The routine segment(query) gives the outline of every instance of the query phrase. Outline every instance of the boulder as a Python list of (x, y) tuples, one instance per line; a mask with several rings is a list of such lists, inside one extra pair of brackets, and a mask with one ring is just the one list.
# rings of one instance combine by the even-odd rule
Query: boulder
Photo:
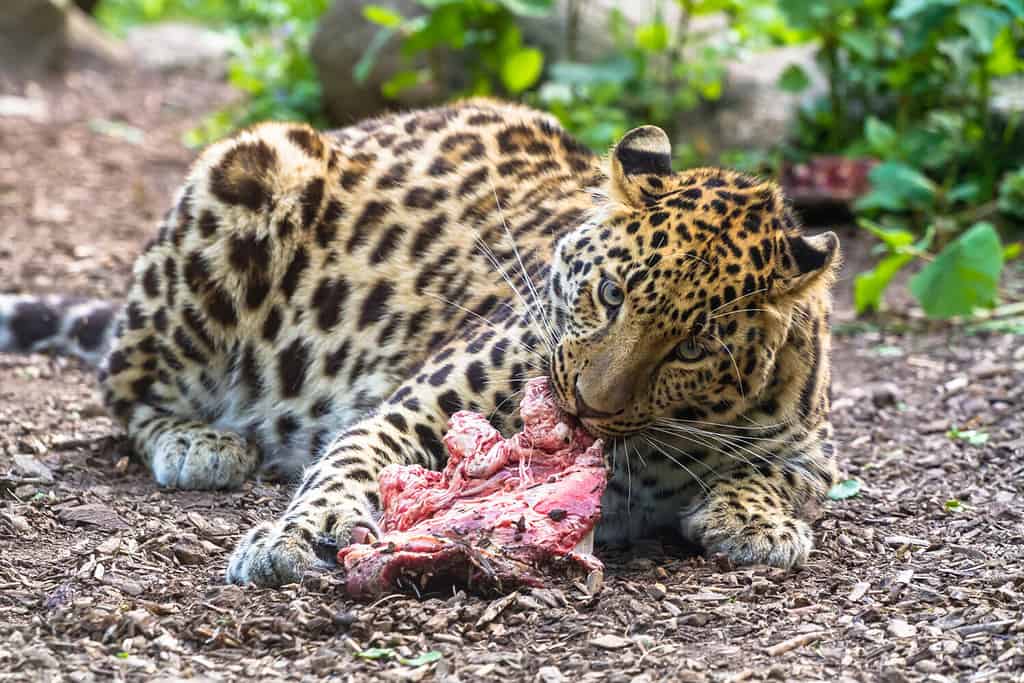
[(59, 69), (64, 65), (68, 49), (67, 2), (60, 0), (5, 0), (0, 6), (0, 69), (5, 77), (28, 78), (38, 77)]
[[(381, 92), (381, 86), (392, 74), (407, 66), (398, 51), (399, 40), (393, 37), (379, 52), (377, 60), (366, 82), (361, 84), (356, 82), (353, 69), (366, 52), (381, 29), (363, 17), (363, 3), (350, 0), (337, 0), (320, 19), (311, 44), (311, 57), (317, 69), (322, 89), (324, 106), (327, 116), (333, 123), (344, 126), (397, 106), (411, 107), (428, 104), (443, 99), (444, 93), (426, 89), (406, 91), (398, 103), (385, 99)], [(415, 0), (381, 0), (373, 4), (390, 9), (406, 17), (416, 16), (424, 11)]]
[(190, 22), (167, 21), (151, 24), (145, 24), (133, 27), (126, 33), (125, 42), (135, 61), (140, 67), (164, 71), (172, 71), (197, 68), (208, 69), (212, 78), (224, 75), (226, 62), (233, 48), (233, 39), (227, 35)]
[[(722, 94), (718, 101), (704, 103), (695, 110), (681, 115), (677, 133), (678, 141), (693, 144), (704, 156), (715, 158), (723, 151), (739, 149), (769, 149), (784, 141), (792, 129), (801, 108), (827, 93), (827, 81), (814, 56), (817, 45), (809, 44), (773, 48), (741, 54), (739, 58), (726, 63)], [(791, 93), (781, 90), (777, 85), (781, 75), (791, 65), (798, 65), (807, 75), (811, 84), (801, 93)]]

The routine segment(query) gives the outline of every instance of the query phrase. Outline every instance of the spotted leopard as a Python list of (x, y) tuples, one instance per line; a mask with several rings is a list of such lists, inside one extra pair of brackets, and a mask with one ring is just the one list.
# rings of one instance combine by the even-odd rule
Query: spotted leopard
[(296, 581), (316, 560), (315, 545), (324, 537), (341, 544), (379, 534), (377, 474), (391, 462), (443, 466), (442, 435), (450, 415), (461, 408), (484, 412), (504, 431), (515, 430), (517, 401), (526, 379), (548, 375), (559, 403), (605, 440), (611, 474), (597, 540), (619, 544), (672, 527), (709, 552), (724, 553), (736, 562), (799, 566), (812, 548), (812, 534), (803, 510), (829, 488), (835, 475), (829, 408), (829, 292), (839, 252), (834, 234), (804, 235), (777, 185), (723, 169), (672, 170), (669, 139), (655, 126), (627, 133), (604, 160), (595, 156), (544, 113), (491, 100), (471, 100), (449, 106), (386, 116), (335, 132), (319, 132), (300, 124), (271, 123), (255, 126), (207, 148), (196, 161), (155, 237), (137, 260), (126, 304), (8, 295), (0, 298), (0, 349), (25, 351), (57, 348), (99, 363), (104, 400), (160, 486), (187, 489), (233, 489), (258, 472), (296, 478), (298, 487), (284, 514), (247, 532), (229, 561), (228, 581), (274, 586)]

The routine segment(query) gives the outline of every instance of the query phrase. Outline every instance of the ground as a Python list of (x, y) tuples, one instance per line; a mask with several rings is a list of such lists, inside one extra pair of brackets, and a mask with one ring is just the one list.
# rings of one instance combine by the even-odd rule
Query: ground
[[(351, 680), (677, 680), (1022, 680), (1024, 648), (1024, 337), (910, 324), (901, 330), (852, 323), (849, 307), (850, 274), (870, 256), (854, 232), (842, 232), (848, 265), (841, 281), (835, 356), (834, 409), (842, 472), (864, 483), (858, 496), (824, 504), (815, 527), (818, 545), (807, 566), (793, 574), (761, 567), (735, 569), (718, 560), (689, 557), (656, 543), (608, 559), (606, 586), (596, 597), (574, 584), (488, 601), (459, 593), (422, 599), (391, 595), (373, 604), (356, 604), (341, 597), (334, 574), (321, 573), (281, 590), (242, 589), (222, 582), (227, 555), (243, 530), (283, 508), (289, 488), (253, 482), (237, 493), (162, 492), (130, 458), (118, 431), (99, 405), (91, 373), (74, 361), (41, 356), (0, 358), (0, 679), (309, 678), (338, 673)], [(78, 71), (26, 93), (48, 103), (42, 120), (0, 116), (0, 292), (66, 291), (109, 297), (124, 291), (132, 262), (192, 156), (179, 139), (205, 112), (231, 96), (226, 87), (198, 76)], [(356, 657), (368, 648), (385, 648), (408, 659), (436, 650), (441, 659), (428, 664)], [(974, 431), (951, 439), (952, 426)]]

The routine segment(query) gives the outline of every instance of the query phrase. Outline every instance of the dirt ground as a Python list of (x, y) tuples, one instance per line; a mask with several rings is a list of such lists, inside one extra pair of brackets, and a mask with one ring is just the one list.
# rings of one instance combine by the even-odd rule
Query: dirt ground
[[(867, 257), (866, 246), (846, 231), (847, 273), (842, 281), (835, 353), (834, 413), (843, 473), (864, 482), (858, 497), (826, 503), (815, 526), (818, 545), (805, 569), (791, 573), (761, 567), (736, 569), (655, 543), (608, 559), (606, 589), (595, 597), (571, 584), (490, 601), (458, 593), (422, 599), (392, 595), (368, 606), (341, 598), (334, 575), (322, 572), (281, 590), (240, 589), (221, 580), (228, 552), (244, 529), (283, 508), (289, 488), (256, 482), (232, 493), (162, 492), (129, 457), (118, 431), (97, 402), (92, 375), (73, 361), (42, 356), (0, 356), (0, 679), (309, 679), (333, 674), (345, 680), (734, 681), (747, 680), (1024, 681), (1024, 336), (968, 333), (945, 327), (909, 331), (852, 323), (848, 304), (851, 274)], [(193, 155), (180, 144), (180, 135), (232, 93), (200, 77), (78, 71), (26, 94), (47, 103), (41, 120), (0, 116), (0, 292), (66, 291), (111, 297), (123, 292), (132, 261)], [(357, 657), (368, 648), (386, 648), (407, 661)], [(414, 658), (436, 650), (441, 658), (418, 667)], [(975, 431), (952, 439), (946, 432), (954, 426)], [(1019, 269), (1008, 287), (1024, 282)]]

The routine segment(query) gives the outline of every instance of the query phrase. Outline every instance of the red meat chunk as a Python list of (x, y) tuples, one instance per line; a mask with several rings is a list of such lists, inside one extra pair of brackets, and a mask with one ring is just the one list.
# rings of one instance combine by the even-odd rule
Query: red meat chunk
[(540, 586), (551, 574), (602, 572), (603, 564), (590, 553), (594, 528), (600, 516), (600, 501), (607, 482), (601, 444), (554, 404), (545, 378), (529, 381), (520, 407), (524, 430), (506, 440), (480, 414), (464, 411), (452, 415), (444, 441), (450, 457), (442, 473), (415, 466), (390, 465), (380, 474), (384, 537), (371, 544), (354, 544), (341, 549), (337, 557), (346, 574), (346, 590), (354, 597), (372, 597), (398, 588), (420, 588), (437, 582), (458, 583), (483, 593), (503, 592), (521, 585)]

